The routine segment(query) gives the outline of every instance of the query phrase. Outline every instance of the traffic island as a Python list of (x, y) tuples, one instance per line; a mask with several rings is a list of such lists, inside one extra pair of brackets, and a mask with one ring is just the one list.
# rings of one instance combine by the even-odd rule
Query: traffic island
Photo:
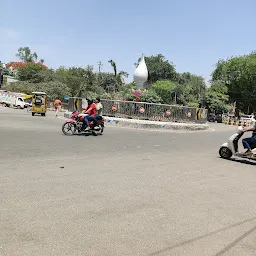
[[(115, 126), (144, 129), (168, 130), (181, 130), (194, 131), (207, 130), (209, 127), (209, 125), (204, 123), (188, 123), (168, 122), (152, 121), (135, 119), (131, 119), (119, 118), (104, 116), (105, 122), (105, 124)], [(65, 112), (64, 115), (65, 118), (70, 118), (71, 116), (71, 112)]]

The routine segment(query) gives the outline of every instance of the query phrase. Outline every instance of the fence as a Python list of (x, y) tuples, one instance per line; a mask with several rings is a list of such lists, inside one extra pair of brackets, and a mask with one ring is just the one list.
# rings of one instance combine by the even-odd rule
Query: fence
[(194, 108), (182, 106), (170, 105), (159, 104), (142, 102), (138, 102), (115, 100), (106, 100), (102, 99), (103, 111), (103, 115), (113, 117), (133, 119), (150, 120), (154, 121), (177, 122), (194, 122), (196, 121), (205, 123), (207, 120), (207, 110), (200, 108)]

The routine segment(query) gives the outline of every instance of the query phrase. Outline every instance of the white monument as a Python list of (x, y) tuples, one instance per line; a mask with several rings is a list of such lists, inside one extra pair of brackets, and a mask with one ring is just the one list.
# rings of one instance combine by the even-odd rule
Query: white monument
[(144, 83), (147, 81), (148, 77), (148, 70), (145, 61), (144, 54), (142, 54), (142, 56), (140, 60), (139, 64), (136, 69), (133, 76), (134, 80), (134, 81), (138, 87), (139, 90), (143, 88)]

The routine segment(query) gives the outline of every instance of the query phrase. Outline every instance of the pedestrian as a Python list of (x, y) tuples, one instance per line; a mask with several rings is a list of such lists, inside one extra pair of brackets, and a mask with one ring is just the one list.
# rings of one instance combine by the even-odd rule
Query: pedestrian
[(56, 118), (58, 114), (58, 113), (61, 109), (62, 103), (58, 97), (57, 97), (55, 101), (54, 100), (55, 114)]

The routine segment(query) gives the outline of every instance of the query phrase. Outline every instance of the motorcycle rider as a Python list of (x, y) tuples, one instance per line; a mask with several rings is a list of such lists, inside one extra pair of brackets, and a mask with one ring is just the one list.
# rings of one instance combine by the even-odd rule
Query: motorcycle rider
[(102, 107), (101, 101), (99, 97), (96, 98), (96, 103), (97, 115), (100, 116), (102, 115), (103, 105)]
[(88, 107), (83, 111), (81, 112), (84, 114), (88, 114), (88, 115), (84, 117), (83, 121), (82, 130), (86, 129), (89, 125), (89, 122), (92, 121), (95, 123), (96, 119), (95, 121), (95, 115), (96, 117), (97, 113), (96, 105), (94, 104), (92, 99), (87, 99)]
[(253, 154), (251, 149), (251, 145), (256, 143), (256, 121), (254, 124), (254, 127), (247, 129), (243, 130), (243, 132), (248, 132), (252, 131), (252, 137), (243, 139), (242, 142), (243, 145), (246, 150), (247, 148), (247, 151), (243, 154), (247, 155), (251, 155)]

